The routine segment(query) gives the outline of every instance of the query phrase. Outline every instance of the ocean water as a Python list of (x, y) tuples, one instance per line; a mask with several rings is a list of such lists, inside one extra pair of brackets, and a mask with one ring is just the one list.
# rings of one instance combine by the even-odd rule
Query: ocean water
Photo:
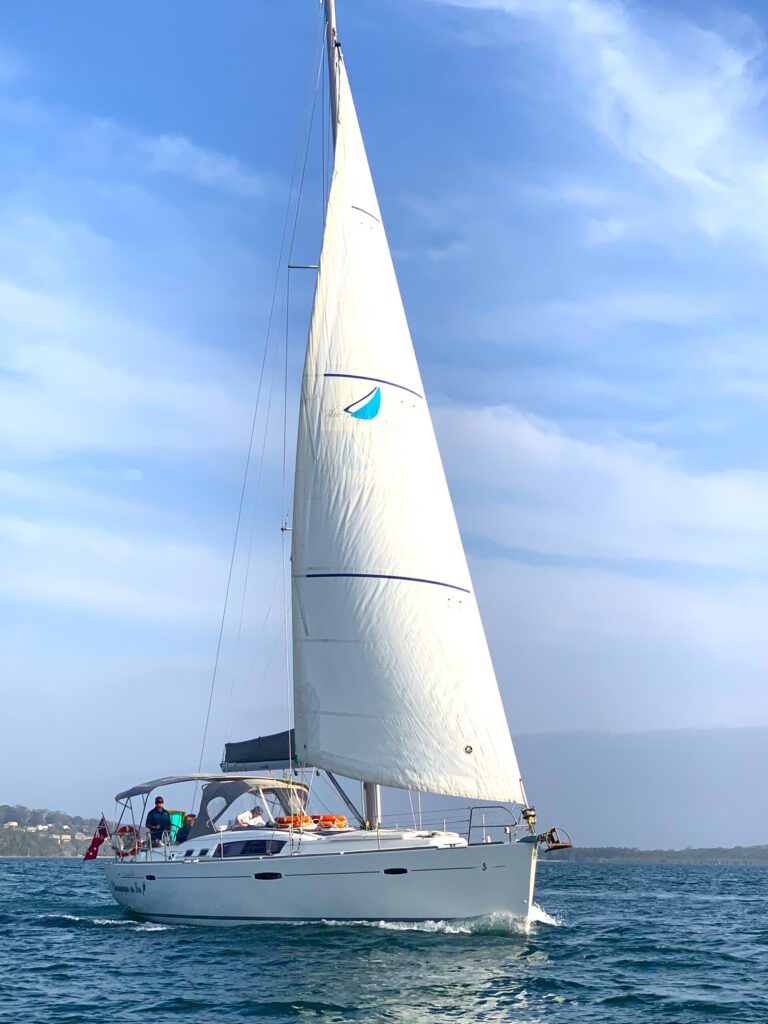
[(541, 864), (538, 885), (539, 920), (527, 934), (510, 921), (499, 917), (478, 923), (261, 925), (240, 929), (211, 929), (138, 923), (126, 918), (106, 894), (101, 866), (62, 860), (0, 860), (0, 1020), (5, 1024), (90, 1024), (182, 1020), (191, 1024), (251, 1022), (420, 1022), (465, 1021), (575, 1024), (768, 1022), (768, 868)]

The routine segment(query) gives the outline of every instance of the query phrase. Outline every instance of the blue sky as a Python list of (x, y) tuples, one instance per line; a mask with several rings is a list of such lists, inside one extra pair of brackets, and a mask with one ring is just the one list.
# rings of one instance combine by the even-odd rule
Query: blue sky
[[(338, 0), (340, 34), (393, 253), (513, 732), (767, 725), (768, 467), (766, 458), (768, 194), (766, 11), (758, 6), (608, 3), (603, 0)], [(6, 4), (0, 18), (0, 636), (3, 652), (2, 776), (7, 780), (31, 743), (58, 767), (7, 786), (3, 799), (84, 807), (131, 781), (196, 766), (305, 85), (318, 48), (315, 3), (140, 3), (120, 9), (76, 1), (65, 5)], [(206, 761), (214, 765), (222, 740), (282, 727), (286, 697), (280, 622), (281, 422), (280, 329), (269, 343), (255, 447), (265, 453), (257, 501), (255, 464), (249, 484)], [(313, 263), (319, 242), (322, 167), (318, 129), (312, 147), (294, 258)], [(309, 298), (307, 278), (293, 282), (289, 339), (291, 434)], [(252, 532), (249, 585), (243, 605), (245, 554)]]

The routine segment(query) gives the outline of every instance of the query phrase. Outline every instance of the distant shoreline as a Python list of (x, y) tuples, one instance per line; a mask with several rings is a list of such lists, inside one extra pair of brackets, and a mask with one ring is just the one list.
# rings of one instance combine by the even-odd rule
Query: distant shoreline
[[(82, 860), (83, 853), (63, 854), (54, 854), (0, 854), (0, 860), (20, 859), (29, 860), (71, 860), (73, 861)], [(97, 859), (112, 859), (110, 858), (101, 857)]]
[(571, 849), (542, 854), (540, 858), (540, 862), (583, 862), (607, 864), (655, 864), (757, 866), (768, 866), (768, 845), (713, 848), (660, 849), (648, 850), (619, 847), (575, 847)]

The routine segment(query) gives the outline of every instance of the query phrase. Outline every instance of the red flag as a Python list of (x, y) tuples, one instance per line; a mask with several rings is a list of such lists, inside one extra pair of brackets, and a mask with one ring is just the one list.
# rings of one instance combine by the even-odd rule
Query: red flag
[(103, 843), (110, 835), (107, 823), (103, 814), (101, 819), (83, 859), (85, 861), (96, 859), (99, 849)]

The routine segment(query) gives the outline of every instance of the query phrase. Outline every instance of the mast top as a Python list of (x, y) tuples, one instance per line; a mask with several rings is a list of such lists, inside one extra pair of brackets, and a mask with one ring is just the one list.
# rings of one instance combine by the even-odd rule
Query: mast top
[(323, 0), (325, 12), (326, 23), (329, 29), (331, 29), (335, 35), (336, 29), (335, 0)]
[(335, 0), (323, 0), (326, 25), (326, 36), (330, 99), (333, 142), (335, 147), (337, 133), (338, 111), (338, 88), (337, 65), (340, 58), (340, 47), (337, 34), (335, 7)]

